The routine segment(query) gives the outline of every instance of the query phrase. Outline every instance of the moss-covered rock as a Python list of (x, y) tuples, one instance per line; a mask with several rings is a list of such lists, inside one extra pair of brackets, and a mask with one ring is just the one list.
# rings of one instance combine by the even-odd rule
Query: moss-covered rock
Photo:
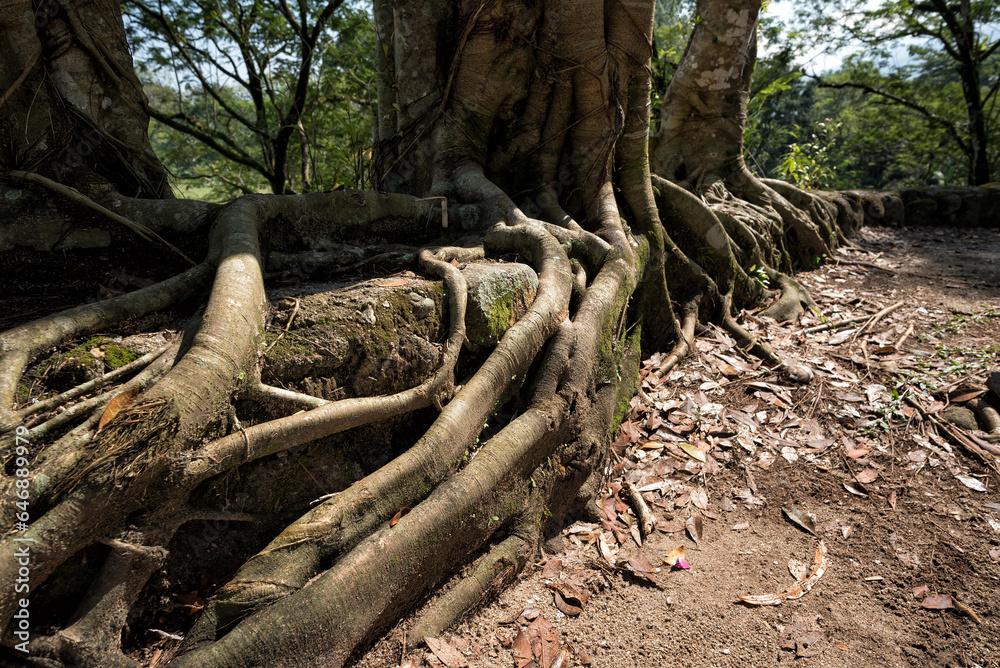
[(469, 345), (474, 349), (493, 347), (499, 342), (505, 332), (526, 313), (534, 299), (538, 288), (538, 276), (530, 266), (517, 263), (470, 263), (462, 271), (468, 285), (469, 298), (465, 320)]

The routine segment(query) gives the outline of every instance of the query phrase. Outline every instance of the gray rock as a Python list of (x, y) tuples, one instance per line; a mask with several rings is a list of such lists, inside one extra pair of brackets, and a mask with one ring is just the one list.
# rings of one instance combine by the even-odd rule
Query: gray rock
[(996, 371), (993, 371), (988, 378), (986, 384), (988, 388), (992, 391), (996, 399), (1000, 400), (1000, 370)]
[(517, 263), (470, 263), (462, 271), (468, 285), (469, 297), (466, 316), (467, 337), (471, 348), (477, 349), (495, 346), (507, 330), (524, 315), (534, 299), (538, 288), (538, 276), (530, 266)]
[(967, 408), (956, 406), (952, 406), (940, 412), (941, 417), (951, 423), (964, 429), (972, 431), (980, 429), (973, 411)]

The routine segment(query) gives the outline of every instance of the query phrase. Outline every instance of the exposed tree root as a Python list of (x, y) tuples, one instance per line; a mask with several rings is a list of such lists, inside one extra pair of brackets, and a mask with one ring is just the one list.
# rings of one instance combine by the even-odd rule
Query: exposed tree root
[(534, 551), (542, 526), (542, 516), (540, 503), (538, 508), (521, 520), (506, 538), (488, 551), (469, 574), (447, 590), (422, 613), (407, 634), (407, 648), (417, 647), (427, 637), (436, 637), (456, 623), (463, 614), (479, 605), (492, 593), (497, 593), (514, 580)]
[[(639, 341), (673, 347), (654, 374), (665, 376), (692, 347), (698, 321), (713, 321), (736, 337), (742, 347), (795, 380), (808, 380), (809, 371), (782, 357), (740, 325), (735, 313), (776, 296), (764, 315), (789, 320), (814, 304), (788, 273), (794, 262), (821, 256), (837, 244), (836, 207), (811, 194), (754, 179), (738, 159), (742, 110), (707, 88), (678, 84), (683, 112), (662, 125), (673, 138), (660, 146), (650, 174), (648, 142), (652, 2), (618, 4), (592, 0), (492, 4), (455, 8), (445, 2), (376, 4), (384, 63), (407, 61), (413, 72), (379, 88), (381, 180), (416, 196), (346, 191), (297, 197), (246, 196), (222, 207), (190, 208), (196, 229), (212, 220), (206, 261), (184, 274), (131, 295), (65, 312), (6, 332), (0, 344), (0, 433), (9, 433), (31, 419), (32, 504), (40, 513), (19, 536), (32, 542), (32, 583), (41, 584), (82, 550), (100, 543), (112, 550), (69, 625), (33, 645), (54, 661), (85, 666), (131, 665), (120, 649), (126, 621), (153, 572), (171, 561), (166, 549), (185, 522), (207, 514), (193, 507), (224, 474), (295, 446), (434, 406), (438, 416), (404, 453), (378, 462), (297, 519), (241, 552), (273, 538), (212, 595), (171, 666), (338, 665), (475, 554), (487, 550), (478, 566), (415, 623), (411, 643), (440, 632), (472, 604), (516, 574), (535, 550), (546, 509), (558, 514), (599, 482), (616, 410), (626, 404), (638, 377)], [(383, 243), (374, 256), (407, 260), (421, 244), (419, 267), (446, 285), (448, 330), (435, 371), (414, 386), (390, 395), (332, 400), (261, 383), (266, 309), (262, 244), (271, 251), (271, 271), (308, 274), (371, 261), (354, 243)], [(165, 354), (29, 409), (13, 410), (18, 381), (32, 358), (57, 343), (134, 315), (161, 310), (199, 293), (215, 273), (206, 307)], [(454, 379), (465, 336), (466, 283), (457, 265), (488, 255), (526, 258), (538, 275), (535, 300), (460, 388)], [(50, 418), (47, 412), (149, 364), (119, 389), (142, 391), (98, 432), (95, 425), (113, 393), (97, 394)], [(708, 111), (720, 139), (712, 155), (678, 137), (689, 117)], [(751, 53), (749, 8), (732, 8), (747, 15), (734, 42), (719, 46), (705, 39), (695, 47)], [(0, 579), (15, 580), (14, 534), (0, 540)], [(435, 238), (454, 229), (475, 230), (483, 246), (469, 249)], [(453, 40), (453, 70), (439, 71), (437, 39)], [(123, 199), (121, 208), (155, 220), (157, 204)], [(283, 416), (256, 424), (257, 414), (236, 416), (244, 403)], [(17, 605), (9, 588), (0, 594), (0, 614), (8, 621)], [(483, 428), (502, 407), (506, 416), (486, 434)], [(405, 506), (413, 509), (392, 526), (386, 522)], [(5, 475), (2, 489), (15, 490), (17, 476)], [(733, 86), (750, 83), (746, 66)], [(414, 246), (384, 246), (398, 236)]]

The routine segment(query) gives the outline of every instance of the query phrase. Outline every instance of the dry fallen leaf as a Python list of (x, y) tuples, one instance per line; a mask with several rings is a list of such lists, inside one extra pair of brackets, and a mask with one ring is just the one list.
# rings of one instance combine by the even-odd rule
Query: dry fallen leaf
[(794, 559), (790, 559), (787, 563), (790, 574), (798, 581), (805, 579), (808, 573), (806, 564), (800, 560)]
[(139, 388), (134, 388), (117, 394), (109, 403), (101, 417), (98, 426), (99, 433), (106, 425), (110, 421), (122, 411), (132, 404), (139, 393)]
[(964, 485), (969, 488), (979, 492), (986, 492), (987, 489), (983, 482), (976, 478), (965, 475), (956, 475), (955, 477)]
[(582, 612), (590, 596), (588, 591), (579, 589), (573, 585), (567, 582), (556, 581), (554, 582), (550, 581), (545, 583), (548, 588), (552, 589), (554, 593), (555, 605), (560, 611), (569, 616), (577, 616)]
[(783, 507), (782, 510), (784, 513), (791, 521), (811, 534), (815, 535), (816, 533), (813, 519), (807, 514), (795, 508)]
[(823, 575), (829, 566), (825, 542), (821, 540), (814, 557), (813, 571), (806, 579), (796, 583), (791, 587), (781, 592), (754, 596), (740, 596), (740, 600), (751, 605), (777, 605), (786, 600), (796, 599), (805, 595)]
[(552, 579), (557, 578), (562, 568), (562, 561), (555, 558), (549, 558), (541, 574), (542, 579)]
[(411, 510), (409, 507), (403, 507), (396, 513), (390, 521), (389, 526), (393, 527), (399, 522), (401, 518)]
[(449, 668), (463, 668), (469, 665), (466, 659), (453, 647), (446, 642), (432, 637), (426, 637), (424, 641), (436, 657)]
[(859, 472), (855, 477), (856, 481), (862, 484), (868, 484), (874, 482), (879, 476), (879, 472), (873, 468), (867, 468)]
[(941, 610), (953, 608), (954, 604), (951, 596), (947, 594), (936, 594), (924, 598), (921, 602), (921, 606), (927, 609)]
[(692, 539), (696, 543), (700, 543), (703, 537), (703, 520), (701, 516), (696, 514), (687, 519), (686, 526), (687, 530)]
[(706, 461), (706, 454), (700, 450), (695, 446), (689, 443), (680, 443), (679, 446), (684, 452), (697, 461), (704, 462)]
[(516, 668), (523, 668), (532, 662), (532, 644), (527, 629), (522, 629), (513, 640), (513, 652)]
[(197, 591), (190, 594), (174, 594), (175, 598), (180, 602), (183, 607), (187, 608), (189, 615), (193, 615), (205, 608), (205, 601), (197, 595)]

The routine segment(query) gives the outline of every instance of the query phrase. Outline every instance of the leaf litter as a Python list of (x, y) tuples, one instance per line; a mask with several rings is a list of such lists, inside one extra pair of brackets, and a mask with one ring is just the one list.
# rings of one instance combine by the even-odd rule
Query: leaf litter
[[(604, 657), (598, 665), (629, 663), (613, 634), (632, 634), (603, 615), (627, 618), (639, 584), (651, 606), (636, 613), (659, 621), (666, 644), (689, 633), (669, 621), (671, 607), (680, 606), (704, 625), (712, 622), (697, 610), (725, 593), (747, 605), (745, 614), (758, 616), (774, 605), (801, 598), (797, 606), (841, 607), (852, 582), (875, 588), (927, 615), (922, 603), (937, 604), (929, 590), (919, 596), (894, 573), (917, 573), (930, 581), (958, 577), (981, 610), (1000, 573), (1000, 548), (975, 542), (973, 527), (997, 536), (988, 520), (1000, 521), (996, 474), (1000, 451), (989, 433), (958, 427), (943, 417), (950, 407), (964, 408), (979, 400), (997, 401), (985, 384), (1000, 359), (980, 354), (1000, 338), (1000, 319), (990, 316), (976, 321), (974, 334), (955, 342), (949, 330), (962, 307), (983, 315), (1000, 302), (1000, 291), (988, 302), (948, 309), (928, 299), (911, 298), (890, 272), (836, 262), (866, 255), (853, 249), (800, 279), (816, 299), (819, 311), (784, 325), (744, 312), (741, 323), (754, 335), (813, 369), (816, 378), (807, 386), (793, 386), (758, 361), (745, 356), (730, 336), (711, 324), (697, 336), (693, 352), (662, 378), (652, 373), (667, 355), (656, 353), (642, 363), (642, 386), (626, 407), (597, 498), (544, 552), (557, 554), (562, 567), (557, 573), (550, 557), (541, 577), (529, 567), (516, 591), (534, 593), (534, 604), (572, 653), (563, 660), (574, 666), (581, 655)], [(832, 651), (843, 666), (884, 651), (882, 641), (871, 636), (867, 620), (885, 613), (880, 604), (864, 613), (851, 634), (830, 639), (819, 618), (800, 612), (781, 632), (785, 648), (802, 658)], [(948, 646), (935, 629), (892, 616), (885, 624), (915, 638), (898, 642), (926, 648)], [(870, 238), (891, 238), (899, 256), (933, 232), (899, 235), (875, 229)], [(557, 581), (591, 593), (590, 603), (564, 597)], [(486, 649), (498, 640), (479, 636), (484, 654), (476, 667), (503, 664)], [(559, 608), (558, 598), (581, 612), (571, 616)], [(812, 566), (796, 560), (810, 544)], [(548, 600), (538, 596), (539, 587), (551, 588)], [(499, 616), (506, 617), (532, 606), (522, 605)], [(758, 654), (755, 662), (765, 665), (774, 659)], [(978, 627), (970, 615), (954, 616)], [(1000, 235), (993, 233), (995, 247), (1000, 251)], [(976, 559), (976, 571), (962, 560)], [(517, 625), (530, 621), (517, 613)]]

